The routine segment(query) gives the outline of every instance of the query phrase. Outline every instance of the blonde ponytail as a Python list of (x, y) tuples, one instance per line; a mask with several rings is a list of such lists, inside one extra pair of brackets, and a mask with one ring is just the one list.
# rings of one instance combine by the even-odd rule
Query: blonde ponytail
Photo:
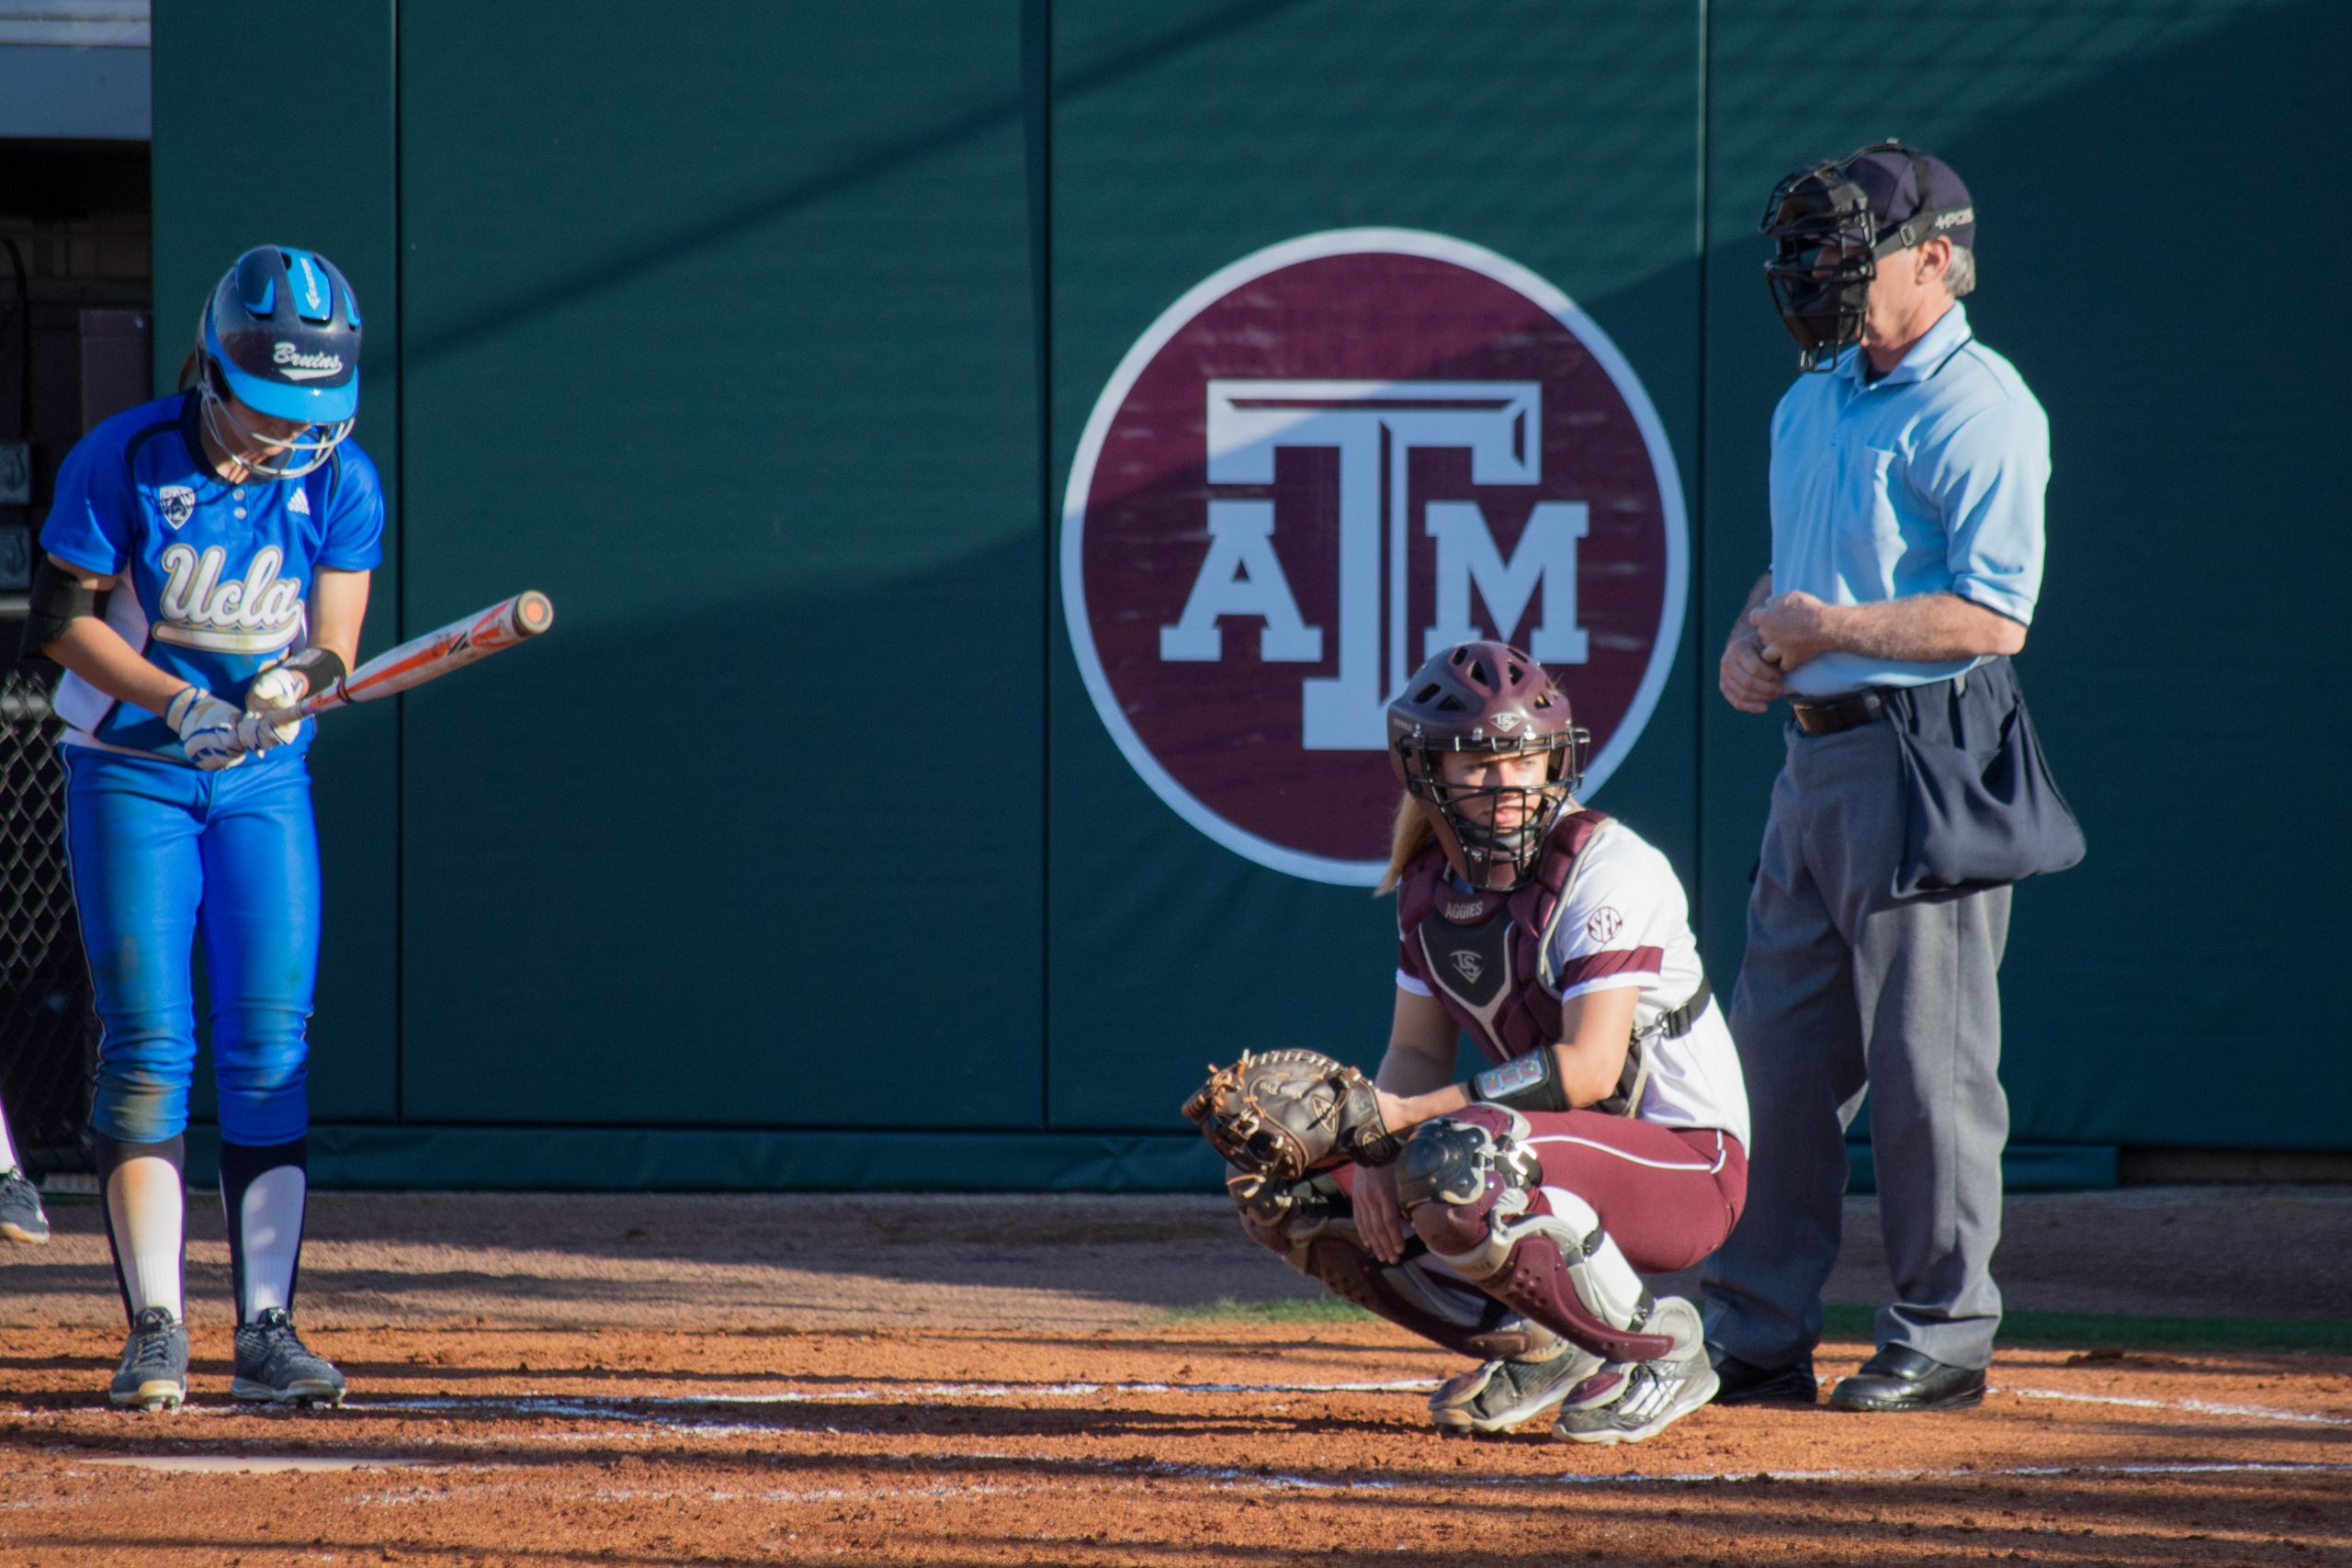
[(1385, 896), (1396, 888), (1406, 869), (1434, 839), (1434, 831), (1426, 816), (1408, 793), (1401, 795), (1392, 829), (1392, 843), (1388, 867), (1374, 889), (1374, 897)]

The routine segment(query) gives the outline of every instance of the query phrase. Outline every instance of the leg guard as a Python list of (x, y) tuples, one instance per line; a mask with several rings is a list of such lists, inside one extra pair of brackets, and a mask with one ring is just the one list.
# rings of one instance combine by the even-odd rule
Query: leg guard
[(1484, 1103), (1422, 1125), (1406, 1148), (1399, 1169), (1397, 1192), (1416, 1233), (1437, 1257), (1526, 1316), (1610, 1361), (1638, 1361), (1664, 1356), (1673, 1348), (1669, 1337), (1641, 1332), (1653, 1306), (1652, 1297), (1587, 1202), (1565, 1192), (1563, 1213), (1543, 1189), (1541, 1163), (1528, 1139), (1532, 1130), (1524, 1116), (1506, 1107)]
[(1555, 1334), (1496, 1300), (1448, 1288), (1410, 1258), (1396, 1267), (1384, 1264), (1361, 1244), (1348, 1195), (1329, 1174), (1317, 1174), (1288, 1186), (1264, 1185), (1248, 1199), (1238, 1199), (1243, 1227), (1252, 1239), (1283, 1258), (1294, 1269), (1373, 1314), (1445, 1348), (1483, 1359), (1545, 1359), (1565, 1348)]

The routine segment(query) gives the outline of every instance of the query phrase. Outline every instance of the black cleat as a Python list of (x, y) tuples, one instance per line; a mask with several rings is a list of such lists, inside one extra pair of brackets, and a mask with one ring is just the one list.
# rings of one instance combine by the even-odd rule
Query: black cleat
[(1551, 1413), (1571, 1391), (1602, 1365), (1600, 1358), (1571, 1344), (1564, 1344), (1554, 1357), (1541, 1361), (1489, 1360), (1446, 1382), (1430, 1400), (1430, 1418), (1442, 1434), (1495, 1436)]
[(344, 1377), (331, 1363), (309, 1350), (300, 1339), (285, 1309), (266, 1309), (254, 1322), (238, 1325), (235, 1332), (232, 1395), (238, 1400), (284, 1404), (340, 1404), (346, 1390)]
[(1668, 1356), (1652, 1360), (1607, 1363), (1567, 1396), (1553, 1430), (1555, 1438), (1586, 1444), (1609, 1445), (1643, 1441), (1713, 1400), (1718, 1380), (1706, 1354), (1699, 1309), (1680, 1297), (1658, 1299), (1639, 1327), (1642, 1333), (1668, 1336), (1674, 1343)]
[(151, 1306), (139, 1313), (130, 1330), (119, 1370), (111, 1386), (109, 1402), (119, 1408), (177, 1409), (186, 1401), (188, 1345), (185, 1325), (163, 1306)]
[(18, 1168), (0, 1175), (0, 1239), (32, 1245), (47, 1244), (51, 1236), (51, 1226), (42, 1208), (38, 1190)]

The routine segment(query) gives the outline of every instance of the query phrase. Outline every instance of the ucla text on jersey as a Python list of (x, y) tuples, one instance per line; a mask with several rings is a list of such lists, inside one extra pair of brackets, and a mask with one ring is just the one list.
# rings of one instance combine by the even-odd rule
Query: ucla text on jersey
[[(307, 598), (316, 570), (369, 570), (380, 562), (384, 505), (377, 472), (363, 450), (346, 441), (325, 465), (300, 479), (223, 481), (203, 456), (195, 394), (180, 393), (139, 406), (105, 422), (73, 451), (58, 476), (54, 505), (41, 533), (41, 548), (79, 570), (117, 576), (103, 618), (151, 663), (232, 702), (240, 702), (254, 673), (279, 656), (307, 645)], [(57, 711), (71, 727), (110, 745), (180, 759), (178, 739), (160, 717), (114, 701), (70, 671), (58, 686)], [(286, 752), (307, 747), (308, 731)]]

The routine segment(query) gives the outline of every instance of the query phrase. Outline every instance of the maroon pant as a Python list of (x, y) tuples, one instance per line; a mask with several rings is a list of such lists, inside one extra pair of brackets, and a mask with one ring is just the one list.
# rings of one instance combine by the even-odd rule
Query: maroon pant
[(1691, 1266), (1717, 1249), (1728, 1236), (1744, 1205), (1747, 1162), (1740, 1141), (1721, 1131), (1670, 1128), (1632, 1118), (1583, 1111), (1526, 1113), (1543, 1168), (1544, 1185), (1573, 1192), (1594, 1207), (1606, 1231), (1638, 1271), (1654, 1274)]
[[(1605, 1230), (1638, 1271), (1655, 1274), (1691, 1266), (1721, 1247), (1739, 1216), (1745, 1199), (1747, 1158), (1738, 1139), (1715, 1130), (1669, 1128), (1638, 1119), (1588, 1111), (1559, 1112), (1525, 1111), (1544, 1172), (1544, 1185), (1572, 1191), (1594, 1208)], [(1335, 1173), (1351, 1197), (1355, 1169), (1348, 1166)]]

